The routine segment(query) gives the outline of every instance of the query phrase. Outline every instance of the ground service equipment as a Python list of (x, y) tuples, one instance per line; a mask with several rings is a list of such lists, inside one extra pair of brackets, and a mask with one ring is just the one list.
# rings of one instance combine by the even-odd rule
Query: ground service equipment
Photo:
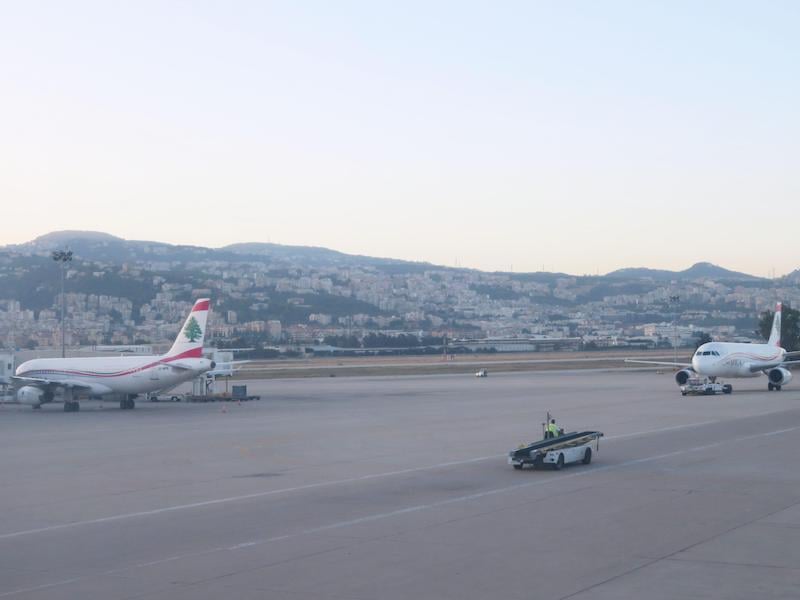
[[(572, 432), (553, 438), (538, 441), (509, 452), (508, 463), (518, 470), (530, 465), (535, 469), (548, 465), (558, 471), (567, 464), (581, 462), (588, 465), (591, 461), (593, 453), (599, 451), (599, 440), (603, 433), (596, 431), (584, 431), (582, 432)], [(592, 448), (593, 442), (596, 447), (593, 452)]]
[(732, 393), (732, 385), (713, 382), (707, 379), (693, 378), (689, 378), (684, 385), (680, 386), (681, 395), (699, 395), (728, 394)]

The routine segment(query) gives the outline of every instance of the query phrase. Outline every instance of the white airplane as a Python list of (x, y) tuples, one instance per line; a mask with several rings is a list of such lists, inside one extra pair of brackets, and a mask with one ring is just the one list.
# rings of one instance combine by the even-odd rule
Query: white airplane
[(787, 359), (800, 357), (800, 351), (788, 352), (780, 346), (782, 303), (777, 303), (769, 340), (766, 344), (715, 342), (706, 343), (698, 347), (690, 363), (680, 363), (626, 359), (630, 363), (665, 365), (681, 368), (674, 377), (678, 385), (684, 385), (690, 378), (698, 376), (706, 377), (713, 382), (718, 378), (735, 378), (756, 377), (766, 373), (768, 380), (768, 390), (780, 391), (782, 386), (792, 381), (792, 372), (786, 368)]
[(219, 377), (231, 377), (241, 370), (242, 365), (252, 362), (249, 360), (240, 360), (242, 361), (218, 362), (216, 364), (216, 368), (207, 372), (205, 376), (214, 378)]
[(15, 385), (20, 386), (16, 393), (17, 401), (39, 409), (42, 404), (53, 402), (56, 390), (61, 390), (65, 412), (79, 411), (79, 400), (80, 396), (120, 398), (120, 409), (134, 409), (135, 403), (134, 398), (138, 395), (174, 386), (194, 378), (215, 368), (215, 362), (202, 357), (203, 343), (210, 303), (209, 299), (198, 299), (171, 348), (165, 355), (156, 356), (98, 357), (33, 359), (20, 365), (11, 379)]

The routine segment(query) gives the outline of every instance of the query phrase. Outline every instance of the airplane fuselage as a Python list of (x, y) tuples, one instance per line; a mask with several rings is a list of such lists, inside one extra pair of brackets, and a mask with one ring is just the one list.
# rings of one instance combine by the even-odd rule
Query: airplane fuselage
[(699, 346), (692, 359), (692, 369), (699, 375), (706, 377), (736, 378), (749, 377), (757, 377), (767, 370), (780, 366), (785, 360), (786, 351), (780, 347), (767, 344), (757, 344), (710, 342)]
[(80, 410), (80, 399), (109, 396), (119, 396), (120, 409), (134, 409), (136, 395), (167, 389), (194, 378), (215, 368), (215, 362), (203, 357), (203, 344), (210, 304), (209, 298), (197, 299), (169, 351), (160, 356), (52, 358), (30, 360), (20, 365), (11, 379), (16, 387), (15, 395), (18, 402), (37, 408), (54, 400), (57, 393), (62, 397), (65, 413)]
[[(189, 380), (212, 368), (212, 361), (202, 358), (189, 358), (164, 356), (77, 358), (60, 358), (32, 359), (20, 365), (16, 371), (16, 376), (46, 379), (54, 378), (90, 388), (90, 394), (100, 396), (108, 394), (142, 394), (167, 388)], [(170, 364), (179, 359), (182, 368), (175, 367)]]

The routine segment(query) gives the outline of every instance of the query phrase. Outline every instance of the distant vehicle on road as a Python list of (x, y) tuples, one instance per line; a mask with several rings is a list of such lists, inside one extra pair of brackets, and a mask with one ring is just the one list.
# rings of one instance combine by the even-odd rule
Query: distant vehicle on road
[(476, 377), (487, 377), (488, 375), (488, 371), (485, 369), (479, 369), (475, 374)]
[(150, 402), (181, 402), (184, 398), (185, 394), (171, 394), (159, 395), (157, 392), (146, 395)]

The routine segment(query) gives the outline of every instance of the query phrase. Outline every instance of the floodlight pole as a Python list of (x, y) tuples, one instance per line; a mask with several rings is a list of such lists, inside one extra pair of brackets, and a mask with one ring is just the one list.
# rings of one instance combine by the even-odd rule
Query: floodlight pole
[(678, 340), (677, 325), (677, 317), (676, 319), (674, 329), (674, 341), (673, 345), (674, 355), (674, 363), (677, 363), (677, 344)]
[(677, 363), (677, 356), (678, 352), (677, 348), (678, 338), (678, 324), (679, 308), (680, 296), (670, 296), (670, 302), (675, 304), (675, 308), (674, 319), (673, 323), (674, 329), (673, 347), (674, 355), (674, 363)]
[(61, 357), (65, 358), (65, 316), (66, 310), (65, 287), (65, 272), (66, 264), (72, 261), (73, 252), (65, 249), (52, 252), (51, 256), (53, 260), (59, 263), (60, 269), (61, 295)]

